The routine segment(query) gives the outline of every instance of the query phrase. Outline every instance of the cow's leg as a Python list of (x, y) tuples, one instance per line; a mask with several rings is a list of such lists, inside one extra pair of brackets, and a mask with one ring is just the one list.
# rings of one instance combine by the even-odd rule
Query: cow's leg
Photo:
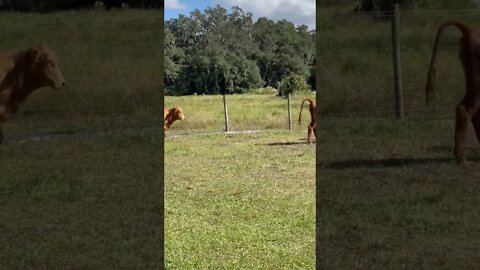
[(472, 117), (471, 121), (474, 128), (477, 139), (477, 140), (480, 144), (480, 110), (477, 110), (473, 116)]
[(8, 117), (8, 112), (6, 106), (0, 106), (0, 144), (2, 144), (4, 137), (3, 132), (2, 123), (6, 121)]
[(18, 111), (20, 103), (13, 103), (8, 107), (9, 109), (9, 113), (10, 115), (14, 114)]
[(308, 131), (307, 140), (309, 144), (311, 144), (313, 139), (312, 137), (313, 133), (313, 129), (312, 126), (309, 125), (308, 127)]
[(454, 154), (457, 158), (457, 162), (462, 165), (466, 165), (467, 160), (466, 157), (466, 138), (468, 127), (469, 122), (471, 121), (473, 116), (476, 112), (480, 104), (476, 104), (479, 103), (475, 101), (473, 105), (468, 106), (465, 98), (461, 103), (457, 105), (456, 110), (455, 136), (455, 143)]
[(9, 112), (6, 106), (4, 106), (0, 105), (0, 123), (5, 122), (7, 120), (9, 113)]

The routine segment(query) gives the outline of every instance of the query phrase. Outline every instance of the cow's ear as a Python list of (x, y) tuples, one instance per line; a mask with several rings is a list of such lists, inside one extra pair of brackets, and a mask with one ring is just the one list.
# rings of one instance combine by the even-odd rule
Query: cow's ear
[(31, 48), (30, 48), (28, 52), (29, 56), (29, 57), (33, 63), (39, 63), (40, 61), (40, 57), (41, 51), (40, 53), (40, 48), (39, 46), (35, 46)]

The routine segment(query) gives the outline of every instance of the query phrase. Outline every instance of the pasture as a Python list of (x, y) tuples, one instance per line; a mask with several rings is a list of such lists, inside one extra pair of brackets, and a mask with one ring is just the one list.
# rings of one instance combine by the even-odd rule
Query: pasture
[(480, 150), (472, 129), (469, 138), (468, 157), (472, 163), (467, 169), (457, 166), (453, 153), (454, 115), (450, 118), (435, 120), (408, 120), (403, 122), (389, 119), (336, 119), (320, 121), (318, 128), (321, 135), (317, 163), (319, 178), (319, 200), (317, 205), (320, 211), (319, 246), (320, 266), (324, 269), (471, 269), (478, 267), (480, 261), (477, 250), (480, 243), (478, 235), (480, 220), (478, 213), (480, 186)]
[(301, 127), (297, 123), (300, 102), (303, 98), (312, 96), (292, 96), (293, 131), (288, 130), (287, 100), (278, 97), (266, 95), (235, 95), (227, 96), (232, 130), (256, 129), (262, 132), (239, 134), (224, 134), (223, 129), (223, 104), (220, 96), (199, 96), (165, 97), (165, 107), (180, 105), (183, 109), (187, 119), (174, 123), (171, 130), (167, 131), (165, 142), (165, 257), (167, 269), (313, 269), (315, 261), (315, 146), (306, 144), (306, 134), (310, 116), (306, 104)]
[(460, 20), (472, 26), (478, 24), (478, 10), (445, 12), (429, 10), (415, 12), (405, 11), (400, 14), (400, 30), (405, 108), (406, 119), (402, 121), (395, 119), (390, 21), (375, 20), (366, 16), (340, 16), (325, 8), (319, 16), (319, 56), (323, 61), (319, 71), (319, 109), (321, 114), (317, 124), (320, 136), (317, 157), (319, 226), (318, 243), (320, 268), (325, 269), (471, 269), (479, 267), (480, 259), (476, 251), (480, 245), (478, 209), (480, 205), (479, 194), (480, 151), (473, 130), (469, 129), (467, 158), (472, 162), (468, 168), (459, 167), (453, 154), (455, 107), (465, 92), (464, 80), (458, 54), (458, 31), (451, 29), (446, 30), (440, 45), (434, 103), (429, 109), (425, 105), (425, 84), (435, 36), (439, 25), (446, 20)]
[(72, 11), (46, 14), (2, 13), (0, 17), (0, 51), (23, 49), (37, 43), (44, 43), (56, 51), (67, 86), (63, 90), (41, 89), (34, 92), (20, 108), (19, 112), (3, 125), (5, 139), (0, 148), (0, 253), (0, 269), (157, 269), (160, 262), (161, 232), (160, 178), (162, 174), (161, 153), (160, 100), (161, 40), (161, 11), (121, 10), (97, 11)]

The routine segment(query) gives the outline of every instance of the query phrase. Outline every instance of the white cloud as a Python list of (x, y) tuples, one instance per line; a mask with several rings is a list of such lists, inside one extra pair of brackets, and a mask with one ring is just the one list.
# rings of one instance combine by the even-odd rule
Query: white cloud
[(166, 0), (165, 3), (165, 8), (172, 9), (183, 9), (187, 7), (183, 4), (178, 1), (180, 0)]
[(215, 0), (219, 4), (234, 6), (238, 6), (246, 12), (251, 12), (256, 20), (259, 17), (266, 17), (273, 20), (277, 20), (286, 19), (298, 25), (303, 24), (308, 25), (309, 29), (315, 29), (315, 0), (275, 0), (263, 1), (241, 0)]

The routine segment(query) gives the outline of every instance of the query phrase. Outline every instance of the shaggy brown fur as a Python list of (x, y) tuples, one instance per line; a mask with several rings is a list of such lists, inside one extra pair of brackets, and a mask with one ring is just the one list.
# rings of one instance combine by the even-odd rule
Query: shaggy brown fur
[(308, 129), (307, 140), (309, 144), (313, 142), (313, 138), (316, 138), (316, 102), (309, 99), (304, 99), (302, 102), (300, 111), (299, 116), (299, 124), (301, 124), (301, 119), (303, 107), (305, 101), (309, 101), (309, 109), (311, 117), (311, 121), (309, 125), (308, 124)]
[(166, 109), (164, 109), (164, 132), (177, 120), (184, 120), (185, 118), (183, 111), (180, 107), (176, 106), (177, 107)]
[(8, 120), (10, 116), (16, 112), (20, 106), (33, 91), (42, 87), (49, 87), (57, 89), (61, 88), (65, 86), (65, 80), (58, 66), (54, 53), (45, 46), (41, 45), (37, 45), (28, 49), (17, 52), (9, 52), (0, 55), (0, 144), (3, 139), (3, 133), (1, 127), (2, 123)]
[(455, 155), (459, 164), (465, 165), (467, 161), (466, 156), (466, 138), (469, 121), (473, 124), (478, 141), (480, 142), (480, 112), (477, 111), (480, 106), (480, 28), (470, 28), (462, 23), (455, 21), (449, 21), (442, 24), (439, 28), (436, 36), (430, 68), (428, 74), (426, 87), (427, 107), (431, 98), (431, 93), (433, 90), (433, 84), (435, 77), (436, 53), (439, 41), (444, 30), (450, 26), (456, 26), (461, 32), (459, 57), (462, 63), (465, 76), (466, 86), (466, 91), (465, 95), (456, 108), (455, 141), (454, 155)]

